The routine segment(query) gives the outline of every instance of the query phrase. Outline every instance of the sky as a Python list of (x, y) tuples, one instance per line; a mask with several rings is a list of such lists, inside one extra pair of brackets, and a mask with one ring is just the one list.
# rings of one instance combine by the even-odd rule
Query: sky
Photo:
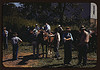
[(20, 4), (16, 2), (17, 3), (14, 3), (17, 7), (22, 6)]
[[(81, 8), (84, 8), (84, 12), (83, 12), (80, 14), (84, 17), (86, 17), (90, 16), (90, 3), (81, 3), (79, 4), (83, 7)], [(14, 3), (17, 7), (21, 6), (19, 2), (14, 2)], [(70, 14), (67, 14), (67, 16), (70, 16)]]

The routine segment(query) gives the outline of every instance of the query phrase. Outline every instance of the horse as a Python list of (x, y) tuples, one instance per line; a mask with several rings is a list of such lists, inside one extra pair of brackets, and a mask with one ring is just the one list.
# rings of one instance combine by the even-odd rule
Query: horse
[(38, 41), (40, 45), (41, 43), (42, 49), (42, 53), (43, 51), (42, 55), (43, 55), (42, 57), (44, 58), (44, 49), (44, 45), (46, 45), (46, 59), (48, 54), (51, 55), (52, 55), (52, 47), (51, 47), (53, 43), (54, 38), (54, 34), (52, 33), (48, 34), (45, 30), (40, 30), (38, 35), (38, 39), (40, 41)]

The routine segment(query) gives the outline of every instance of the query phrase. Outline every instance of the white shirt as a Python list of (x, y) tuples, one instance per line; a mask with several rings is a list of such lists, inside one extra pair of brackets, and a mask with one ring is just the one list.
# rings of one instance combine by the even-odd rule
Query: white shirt
[(51, 29), (50, 25), (47, 25), (47, 30), (51, 30)]
[(57, 31), (58, 39), (59, 43), (60, 41), (60, 35)]
[(4, 34), (7, 38), (8, 36), (8, 31), (6, 30), (5, 29)]
[(22, 41), (21, 40), (20, 38), (16, 36), (17, 37), (14, 37), (10, 40), (12, 40), (12, 44), (18, 44), (18, 41)]

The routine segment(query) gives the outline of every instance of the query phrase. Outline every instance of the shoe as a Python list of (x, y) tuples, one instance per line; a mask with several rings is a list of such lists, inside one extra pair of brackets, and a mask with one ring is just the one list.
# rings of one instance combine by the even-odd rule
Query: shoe
[(83, 66), (86, 66), (86, 64), (83, 64)]
[(59, 57), (58, 56), (57, 60), (61, 60), (63, 58)]
[(57, 58), (56, 54), (54, 57), (55, 58)]
[(71, 63), (69, 62), (64, 62), (64, 64), (71, 65)]
[(66, 63), (63, 64), (66, 65)]
[(77, 65), (81, 65), (80, 61)]
[(71, 63), (69, 62), (66, 64), (71, 65)]

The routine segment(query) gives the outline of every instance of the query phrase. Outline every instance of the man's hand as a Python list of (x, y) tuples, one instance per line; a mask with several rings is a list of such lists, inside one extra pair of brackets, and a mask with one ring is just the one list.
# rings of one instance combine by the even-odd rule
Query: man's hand
[(23, 42), (21, 39), (20, 42)]
[(65, 37), (64, 40), (71, 40), (71, 38), (66, 39)]

